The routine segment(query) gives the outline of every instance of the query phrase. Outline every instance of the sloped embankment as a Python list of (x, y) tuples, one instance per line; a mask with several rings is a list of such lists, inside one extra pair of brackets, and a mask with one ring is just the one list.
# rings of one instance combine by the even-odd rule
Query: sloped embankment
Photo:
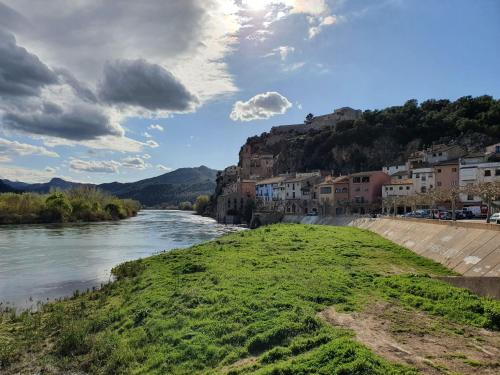
[[(226, 373), (237, 374), (416, 374), (420, 365), (406, 361), (399, 361), (381, 352), (373, 351), (370, 344), (356, 337), (356, 329), (318, 315), (332, 308), (339, 314), (359, 314), (359, 320), (382, 303), (412, 316), (424, 316), (428, 324), (418, 328), (423, 336), (431, 329), (433, 334), (450, 340), (459, 339), (468, 346), (483, 341), (482, 334), (497, 338), (500, 327), (500, 304), (432, 278), (428, 275), (450, 275), (450, 271), (371, 232), (354, 228), (282, 224), (225, 236), (219, 239), (184, 250), (179, 250), (124, 264), (114, 270), (118, 280), (100, 290), (76, 296), (72, 299), (46, 305), (37, 314), (0, 314), (0, 354), (4, 373), (33, 372), (52, 373), (77, 371), (95, 374), (137, 373), (160, 374)], [(498, 360), (489, 349), (494, 343), (482, 348), (492, 353), (491, 358), (451, 347), (446, 354), (458, 358), (460, 372), (471, 374), (499, 370)], [(410, 319), (396, 327), (386, 315), (378, 313), (381, 321), (391, 325), (394, 340), (404, 339), (405, 331), (414, 329)], [(447, 362), (429, 359), (433, 365), (446, 371)]]

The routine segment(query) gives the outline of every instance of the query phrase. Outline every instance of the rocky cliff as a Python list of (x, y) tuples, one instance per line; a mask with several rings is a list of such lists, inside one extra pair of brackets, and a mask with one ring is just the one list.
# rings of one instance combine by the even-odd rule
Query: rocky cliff
[(356, 119), (338, 121), (330, 126), (326, 122), (321, 127), (293, 126), (275, 127), (269, 132), (248, 139), (241, 149), (239, 165), (245, 177), (257, 176), (268, 177), (261, 163), (272, 155), (272, 173), (276, 175), (281, 173), (313, 170), (317, 169), (331, 171), (335, 174), (344, 174), (367, 170), (379, 170), (385, 165), (402, 164), (411, 152), (434, 143), (455, 143), (461, 145), (470, 152), (481, 150), (487, 145), (500, 141), (500, 101), (488, 96), (464, 97), (452, 102), (448, 100), (427, 100), (419, 105), (416, 100), (411, 100), (400, 106), (391, 107), (381, 110), (366, 110)]

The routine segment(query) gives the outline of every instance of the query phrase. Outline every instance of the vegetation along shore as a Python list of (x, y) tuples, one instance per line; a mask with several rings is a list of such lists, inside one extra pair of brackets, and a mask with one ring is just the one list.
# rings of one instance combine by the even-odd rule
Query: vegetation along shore
[(140, 208), (139, 202), (129, 199), (120, 199), (93, 187), (84, 186), (62, 191), (54, 191), (48, 194), (30, 193), (0, 193), (0, 224), (21, 224), (44, 223), (85, 222), (112, 220), (117, 220), (135, 216)]
[(220, 373), (235, 374), (364, 374), (469, 373), (496, 374), (500, 369), (499, 356), (500, 302), (480, 297), (432, 278), (436, 275), (452, 275), (451, 271), (373, 233), (355, 228), (281, 224), (227, 235), (210, 242), (122, 264), (113, 270), (116, 281), (100, 289), (41, 306), (38, 312), (15, 313), (9, 310), (0, 315), (0, 368), (7, 374), (31, 372), (113, 374), (127, 373), (168, 374)]

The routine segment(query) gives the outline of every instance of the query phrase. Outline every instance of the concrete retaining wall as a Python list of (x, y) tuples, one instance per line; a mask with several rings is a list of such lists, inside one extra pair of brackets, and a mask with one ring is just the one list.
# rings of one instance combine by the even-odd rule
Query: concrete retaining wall
[(500, 277), (464, 277), (460, 276), (458, 277), (437, 277), (437, 278), (459, 288), (464, 288), (469, 290), (479, 295), (496, 299), (500, 299)]
[(458, 222), (427, 220), (388, 218), (371, 218), (346, 216), (342, 217), (296, 216), (287, 215), (283, 218), (283, 222), (309, 224), (315, 224), (345, 226), (354, 226), (372, 231), (425, 257), (432, 259), (465, 276), (477, 276), (500, 277), (500, 225), (469, 222)]
[(355, 219), (351, 225), (375, 232), (392, 241), (408, 248), (420, 255), (432, 259), (465, 276), (500, 276), (500, 226), (481, 223), (459, 223), (416, 220), (382, 218), (378, 219), (364, 219)]

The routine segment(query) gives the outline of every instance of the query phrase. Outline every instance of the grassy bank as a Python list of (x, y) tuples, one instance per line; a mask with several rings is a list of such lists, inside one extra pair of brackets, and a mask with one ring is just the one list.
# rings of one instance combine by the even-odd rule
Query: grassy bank
[(381, 302), (403, 309), (411, 316), (412, 312), (424, 314), (437, 322), (433, 330), (449, 325), (461, 335), (465, 327), (483, 327), (494, 331), (500, 329), (500, 304), (452, 287), (427, 276), (451, 274), (448, 270), (372, 233), (354, 228), (290, 225), (276, 225), (228, 235), (211, 242), (123, 264), (113, 270), (118, 280), (100, 290), (78, 295), (69, 300), (45, 305), (39, 313), (2, 314), (0, 324), (0, 358), (7, 374), (42, 368), (49, 372), (78, 370), (90, 373), (179, 374), (207, 373), (310, 374), (414, 374), (417, 370), (382, 359), (355, 339), (352, 331), (329, 324), (317, 315), (332, 305), (340, 312), (364, 311)]
[(128, 199), (120, 199), (92, 187), (81, 187), (63, 191), (56, 191), (49, 194), (27, 193), (0, 193), (0, 224), (56, 223), (67, 222), (86, 222), (124, 219), (136, 215), (140, 207), (138, 202)]

